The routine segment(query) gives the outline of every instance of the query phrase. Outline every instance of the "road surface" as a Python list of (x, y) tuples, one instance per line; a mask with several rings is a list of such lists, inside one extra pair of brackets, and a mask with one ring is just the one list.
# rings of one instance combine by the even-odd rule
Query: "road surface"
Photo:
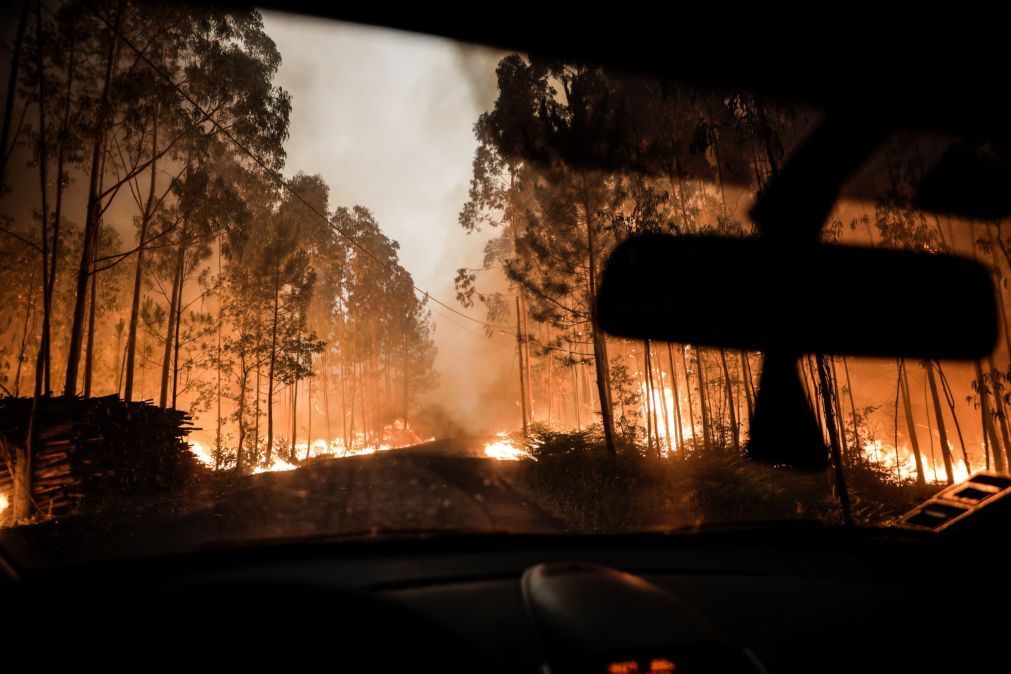
[(560, 530), (561, 524), (514, 489), (504, 474), (516, 467), (486, 458), (447, 455), (417, 447), (341, 459), (321, 459), (295, 470), (246, 477), (206, 507), (186, 516), (184, 524), (211, 528), (211, 537), (218, 540), (321, 535), (339, 533), (366, 533), (384, 530), (439, 530), (443, 529), (524, 532), (548, 532)]
[(436, 530), (531, 533), (561, 532), (565, 526), (517, 491), (510, 478), (520, 467), (514, 462), (480, 458), (470, 443), (438, 442), (355, 457), (317, 459), (295, 470), (241, 476), (212, 474), (191, 490), (164, 497), (135, 510), (112, 511), (1, 532), (0, 546), (15, 553), (43, 553), (49, 562), (183, 551), (211, 545), (252, 541), (347, 535), (382, 535), (386, 532), (431, 531)]

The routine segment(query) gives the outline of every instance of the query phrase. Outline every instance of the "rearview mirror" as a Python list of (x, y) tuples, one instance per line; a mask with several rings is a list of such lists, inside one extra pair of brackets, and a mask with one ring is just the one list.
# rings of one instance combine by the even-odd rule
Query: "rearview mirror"
[(998, 322), (994, 286), (988, 270), (976, 261), (947, 254), (925, 254), (873, 248), (821, 245), (787, 246), (757, 238), (734, 239), (703, 236), (642, 235), (621, 243), (608, 260), (598, 294), (597, 317), (602, 329), (619, 337), (644, 338), (742, 350), (957, 359), (977, 359), (990, 353), (996, 343)]

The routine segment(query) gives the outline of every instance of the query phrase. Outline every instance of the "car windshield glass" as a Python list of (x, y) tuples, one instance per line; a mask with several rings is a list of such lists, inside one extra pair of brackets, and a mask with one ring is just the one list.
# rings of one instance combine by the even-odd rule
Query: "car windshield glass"
[[(974, 362), (804, 354), (795, 363), (826, 458), (824, 469), (803, 471), (752, 459), (748, 436), (764, 361), (757, 351), (615, 336), (600, 329), (593, 304), (609, 254), (619, 243), (639, 234), (756, 236), (751, 208), (825, 116), (814, 106), (744, 90), (699, 88), (658, 77), (386, 29), (269, 11), (149, 2), (53, 0), (12, 4), (3, 10), (5, 99), (0, 251), (0, 548), (25, 559), (69, 561), (250, 540), (443, 532), (596, 533), (659, 531), (717, 523), (795, 519), (888, 526), (932, 493), (981, 469), (1004, 470), (1011, 447), (1006, 411), (1011, 345), (1005, 326), (1003, 285), (1011, 254), (1000, 220), (970, 219), (921, 209), (912, 197), (921, 179), (960, 139), (927, 133), (893, 132), (847, 182), (820, 233), (822, 241), (971, 257), (987, 266), (999, 288), (1001, 333), (993, 355)], [(717, 289), (690, 281), (634, 288), (629, 303), (683, 297), (721, 307)], [(896, 326), (866, 323), (860, 311), (839, 311), (838, 323), (883, 333)], [(924, 325), (950, 321), (949, 298), (938, 297)]]

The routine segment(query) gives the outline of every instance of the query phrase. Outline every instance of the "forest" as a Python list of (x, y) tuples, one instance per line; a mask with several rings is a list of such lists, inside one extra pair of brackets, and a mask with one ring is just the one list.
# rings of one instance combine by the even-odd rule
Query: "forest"
[[(761, 354), (607, 337), (595, 326), (593, 301), (608, 251), (624, 238), (641, 233), (696, 234), (742, 237), (755, 235), (746, 210), (817, 121), (819, 113), (743, 92), (700, 92), (674, 83), (587, 66), (516, 55), (504, 58), (497, 67), (498, 99), (474, 126), (478, 143), (469, 198), (460, 215), (460, 225), (468, 232), (490, 229), (496, 233), (486, 247), (482, 265), (457, 271), (458, 300), (465, 306), (485, 305), (488, 322), (514, 326), (524, 434), (559, 426), (580, 429), (593, 425), (597, 440), (613, 455), (627, 448), (662, 460), (747, 453), (747, 426), (753, 410)], [(918, 211), (912, 206), (912, 186), (956, 139), (898, 134), (853, 181), (823, 232), (825, 242), (899, 248), (925, 253), (951, 252), (977, 258), (991, 270), (998, 289), (1003, 335), (996, 353), (974, 364), (900, 360), (888, 362), (810, 354), (799, 365), (808, 398), (828, 443), (838, 443), (842, 467), (876, 483), (922, 486), (960, 481), (979, 468), (1006, 470), (1011, 458), (1007, 416), (1010, 342), (1004, 299), (1011, 247), (1001, 221), (963, 221)], [(701, 293), (704, 287), (642, 288), (643, 298), (659, 292)], [(944, 302), (958, 299), (938, 297), (938, 320), (944, 321)], [(557, 450), (557, 438), (548, 432), (545, 441)], [(495, 288), (495, 278), (505, 278), (507, 290)], [(840, 316), (839, 321), (860, 321), (860, 316)]]
[(0, 383), (8, 396), (121, 396), (124, 401), (150, 400), (161, 408), (183, 406), (211, 429), (210, 464), (244, 471), (282, 458), (293, 461), (298, 440), (297, 405), (319, 397), (325, 400), (316, 435), (348, 448), (380, 443), (394, 419), (409, 419), (411, 401), (433, 381), (431, 324), (424, 301), (398, 259), (398, 249), (366, 207), (331, 207), (328, 187), (317, 175), (280, 179), (292, 100), (273, 80), (281, 58), (256, 12), (134, 2), (50, 4), (28, 1), (20, 8), (3, 123), (4, 201), (0, 294), (3, 308)]
[[(45, 399), (110, 396), (188, 413), (200, 429), (190, 440), (198, 459), (211, 470), (249, 473), (291, 467), (320, 455), (347, 456), (420, 442), (453, 426), (433, 418), (453, 413), (430, 405), (439, 388), (433, 303), (481, 325), (503, 357), (474, 366), (507, 369), (517, 407), (505, 458), (536, 458), (544, 465), (581, 451), (633, 457), (666, 466), (714, 457), (745, 460), (761, 354), (609, 337), (596, 326), (593, 304), (606, 255), (622, 240), (637, 233), (753, 235), (747, 208), (818, 118), (818, 112), (741, 91), (704, 92), (669, 81), (519, 54), (506, 55), (496, 65), (494, 105), (474, 122), (475, 151), (468, 197), (460, 206), (456, 232), (486, 239), (483, 259), (455, 271), (455, 304), (420, 289), (400, 260), (400, 248), (366, 205), (336, 205), (323, 178), (285, 165), (293, 98), (275, 81), (282, 57), (257, 11), (120, 0), (23, 0), (10, 10), (0, 170), (0, 394), (33, 400), (24, 441), (1, 457), (14, 482), (19, 457), (30, 456)], [(805, 355), (800, 372), (826, 440), (842, 448), (840, 470), (865, 475), (857, 486), (950, 484), (983, 467), (1006, 470), (1011, 460), (1011, 342), (1004, 293), (1011, 262), (1011, 242), (1001, 222), (961, 221), (916, 210), (909, 189), (953, 139), (909, 135), (893, 139), (840, 200), (824, 235), (828, 241), (971, 255), (990, 267), (1001, 296), (1002, 337), (996, 353), (970, 365), (932, 361), (863, 362), (841, 356)], [(642, 288), (642, 294), (706, 292), (705, 288)], [(948, 320), (939, 297), (936, 321)]]

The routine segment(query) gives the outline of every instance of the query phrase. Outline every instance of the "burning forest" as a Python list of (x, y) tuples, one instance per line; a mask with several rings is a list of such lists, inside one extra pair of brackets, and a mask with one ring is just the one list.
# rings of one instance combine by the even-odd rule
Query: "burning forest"
[[(115, 492), (117, 500), (236, 478), (254, 485), (346, 470), (395, 487), (387, 501), (404, 507), (384, 519), (412, 527), (427, 510), (398, 490), (421, 480), (396, 471), (416, 460), (442, 503), (459, 502), (443, 491), (449, 483), (484, 503), (484, 491), (504, 484), (572, 529), (625, 530), (725, 519), (807, 515), (838, 522), (840, 494), (822, 475), (798, 477), (748, 462), (748, 435), (762, 363), (761, 353), (611, 337), (598, 328), (594, 305), (603, 262), (618, 243), (640, 233), (755, 235), (748, 209), (818, 119), (820, 113), (742, 92), (699, 92), (664, 81), (517, 54), (497, 54), (469, 69), (455, 59), (456, 88), (491, 91), (460, 132), (469, 159), (447, 170), (432, 144), (417, 174), (445, 175), (453, 196), (439, 206), (459, 215), (416, 238), (387, 226), (383, 212), (428, 208), (396, 194), (402, 187), (374, 172), (385, 197), (367, 205), (342, 182), (344, 173), (373, 168), (372, 153), (408, 164), (408, 149), (375, 146), (313, 173), (290, 161), (318, 143), (312, 124), (295, 125), (301, 105), (324, 118), (305, 81), (284, 68), (283, 20), (257, 11), (118, 1), (25, 1), (11, 8), (7, 45), (0, 239), (0, 525), (59, 519)], [(842, 194), (823, 237), (831, 242), (962, 254), (987, 264), (1000, 290), (1001, 343), (990, 357), (970, 364), (924, 360), (881, 361), (811, 354), (798, 363), (806, 393), (826, 442), (842, 450), (832, 470), (846, 475), (859, 522), (886, 523), (939, 485), (960, 482), (979, 469), (1007, 470), (1011, 457), (1008, 412), (1011, 358), (1005, 294), (1011, 247), (1001, 221), (964, 221), (920, 212), (912, 205), (910, 186), (956, 140), (909, 135), (889, 144)], [(442, 461), (485, 459), (493, 472), (461, 478)], [(407, 269), (433, 258), (441, 283), (432, 290)], [(357, 128), (326, 129), (328, 142), (354, 144)], [(367, 96), (379, 77), (365, 85), (350, 79), (342, 94)], [(706, 287), (643, 288), (641, 293), (706, 293)], [(358, 503), (349, 495), (342, 512), (361, 528), (377, 525), (352, 518)], [(439, 142), (443, 122), (429, 118), (431, 143)], [(946, 321), (945, 304), (959, 299), (938, 297), (936, 321)], [(382, 460), (389, 473), (361, 475)]]

